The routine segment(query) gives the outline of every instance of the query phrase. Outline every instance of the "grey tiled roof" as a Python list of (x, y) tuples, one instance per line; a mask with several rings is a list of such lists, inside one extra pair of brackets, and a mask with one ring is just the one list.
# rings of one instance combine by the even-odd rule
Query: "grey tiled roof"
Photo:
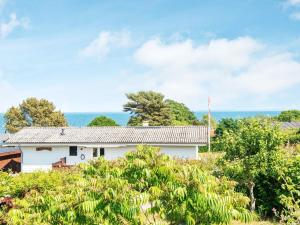
[[(25, 128), (10, 137), (5, 143), (8, 144), (22, 144), (45, 143), (100, 143), (141, 144), (207, 144), (207, 128), (203, 126), (164, 126), (158, 127), (150, 126), (148, 127), (84, 127), (80, 128), (76, 127), (62, 127), (58, 128), (50, 127), (37, 127)], [(64, 135), (62, 135), (62, 129), (64, 129)]]
[(284, 129), (299, 129), (300, 127), (300, 122), (282, 122), (281, 124), (281, 128)]

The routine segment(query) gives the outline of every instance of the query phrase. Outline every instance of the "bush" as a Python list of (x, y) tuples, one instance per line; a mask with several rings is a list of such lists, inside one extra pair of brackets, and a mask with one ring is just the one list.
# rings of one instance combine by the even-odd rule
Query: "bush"
[(288, 144), (295, 145), (299, 143), (300, 143), (300, 130), (296, 129), (288, 129), (284, 131), (285, 139), (285, 144)]
[[(265, 120), (248, 119), (239, 121), (239, 129), (234, 132), (225, 132), (222, 137), (217, 140), (220, 149), (224, 150), (226, 154), (219, 162), (220, 168), (216, 171), (216, 175), (225, 175), (229, 178), (235, 180), (239, 183), (237, 190), (250, 196), (252, 190), (252, 202), (257, 205), (256, 211), (261, 215), (267, 217), (276, 217), (283, 222), (296, 225), (300, 218), (299, 212), (300, 206), (300, 166), (299, 162), (300, 156), (299, 152), (285, 148), (282, 144), (283, 136), (278, 127), (271, 124)], [(249, 187), (253, 187), (251, 191)]]
[(232, 220), (249, 221), (254, 216), (246, 209), (249, 199), (243, 195), (234, 191), (236, 183), (224, 178), (217, 178), (203, 170), (199, 161), (174, 160), (165, 155), (159, 154), (159, 149), (145, 146), (140, 146), (137, 151), (129, 153), (126, 157), (113, 161), (107, 161), (101, 158), (88, 164), (83, 164), (71, 170), (34, 173), (11, 177), (4, 173), (0, 178), (0, 183), (6, 185), (0, 189), (0, 196), (11, 195), (14, 199), (15, 207), (8, 211), (0, 208), (0, 220), (16, 225), (21, 224), (152, 224), (156, 223), (167, 224), (228, 224)]
[(288, 111), (284, 111), (280, 113), (278, 117), (277, 116), (278, 121), (285, 122), (287, 122), (300, 121), (300, 111), (298, 110), (286, 110)]
[(119, 126), (114, 120), (105, 116), (100, 116), (95, 118), (87, 125), (90, 126)]

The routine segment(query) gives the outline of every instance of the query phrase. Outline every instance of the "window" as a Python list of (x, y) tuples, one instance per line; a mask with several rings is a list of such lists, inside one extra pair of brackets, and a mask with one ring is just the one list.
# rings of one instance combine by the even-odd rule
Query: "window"
[(97, 148), (93, 148), (93, 157), (98, 157), (98, 149)]
[(69, 155), (72, 156), (77, 156), (77, 146), (70, 146), (69, 149)]
[(105, 152), (104, 148), (100, 148), (100, 156), (104, 156)]
[(52, 147), (38, 147), (37, 146), (36, 151), (44, 151), (42, 150), (52, 151)]

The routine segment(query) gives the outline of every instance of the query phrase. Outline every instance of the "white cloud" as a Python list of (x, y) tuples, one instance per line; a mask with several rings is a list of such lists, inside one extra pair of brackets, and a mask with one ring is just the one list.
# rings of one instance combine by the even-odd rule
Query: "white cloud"
[[(137, 62), (149, 68), (146, 73), (140, 75), (142, 82), (137, 82), (141, 88), (152, 89), (163, 92), (169, 97), (182, 101), (194, 109), (204, 108), (207, 96), (211, 95), (216, 105), (221, 108), (230, 106), (233, 107), (267, 107), (266, 102), (270, 102), (272, 98), (278, 97), (281, 92), (290, 88), (300, 85), (300, 63), (294, 59), (293, 55), (287, 52), (270, 53), (268, 46), (265, 46), (253, 38), (247, 37), (241, 37), (233, 40), (221, 39), (213, 40), (206, 44), (196, 45), (190, 40), (180, 42), (164, 43), (159, 39), (152, 39), (143, 44), (135, 53), (135, 58)], [(133, 89), (135, 84), (129, 82)], [(140, 86), (143, 82), (144, 86)]]
[(287, 3), (290, 5), (295, 6), (300, 5), (300, 0), (287, 0)]
[(169, 44), (163, 43), (158, 39), (151, 40), (142, 45), (140, 49), (136, 52), (135, 57), (137, 61), (143, 64), (154, 67), (178, 67), (197, 66), (208, 67), (213, 66), (230, 68), (234, 69), (238, 69), (250, 63), (252, 53), (257, 51), (262, 46), (254, 40), (248, 37), (243, 37), (233, 40), (219, 39), (213, 40), (206, 45), (194, 46), (191, 40)]
[(27, 28), (29, 24), (29, 19), (27, 18), (18, 19), (15, 13), (13, 13), (10, 15), (10, 19), (9, 21), (5, 23), (5, 22), (0, 23), (0, 38), (4, 38), (6, 37), (18, 27)]
[[(292, 8), (293, 10), (295, 9), (299, 9), (300, 5), (300, 0), (286, 0), (283, 4), (284, 9), (288, 8)], [(298, 20), (299, 22), (300, 18), (300, 12), (298, 11), (294, 12), (293, 12), (289, 14), (290, 19), (294, 20)]]
[(118, 49), (123, 48), (127, 48), (131, 46), (131, 38), (130, 33), (126, 31), (116, 32), (115, 32), (104, 31), (99, 34), (100, 35), (81, 51), (81, 54), (86, 57), (90, 57), (94, 58), (101, 59), (107, 56), (114, 48)]

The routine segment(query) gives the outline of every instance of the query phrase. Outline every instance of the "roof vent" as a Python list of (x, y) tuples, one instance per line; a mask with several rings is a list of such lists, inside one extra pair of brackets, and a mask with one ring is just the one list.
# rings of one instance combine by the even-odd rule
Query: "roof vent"
[(63, 128), (62, 127), (60, 135), (65, 135), (65, 129)]
[(149, 125), (149, 121), (145, 120), (144, 122), (143, 120), (142, 126), (144, 127), (148, 127)]

